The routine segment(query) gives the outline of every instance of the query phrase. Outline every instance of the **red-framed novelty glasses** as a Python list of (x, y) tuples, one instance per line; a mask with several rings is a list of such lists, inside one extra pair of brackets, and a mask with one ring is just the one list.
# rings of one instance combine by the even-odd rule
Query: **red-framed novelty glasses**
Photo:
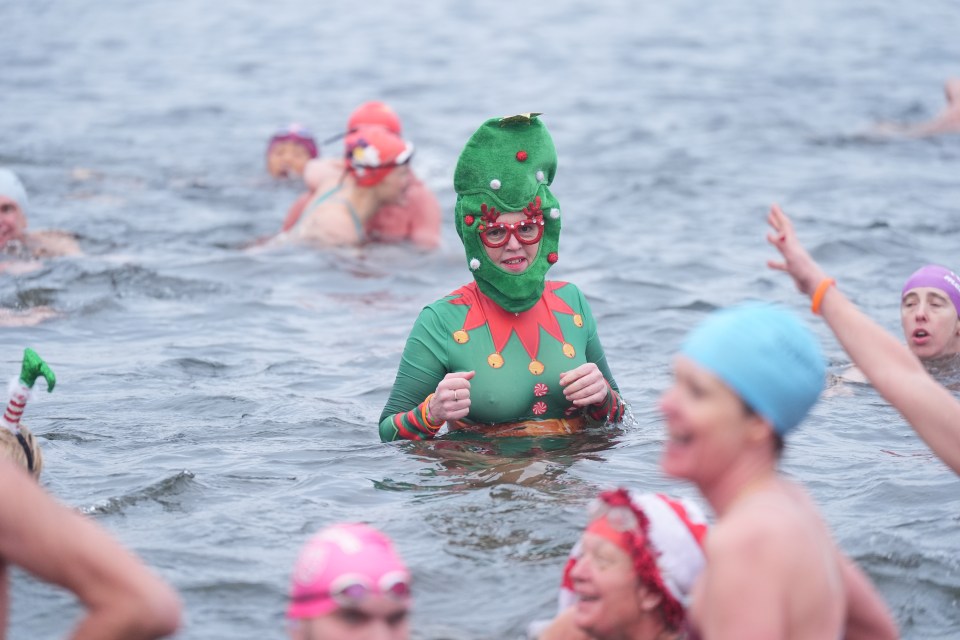
[(542, 238), (544, 227), (543, 217), (538, 218), (521, 220), (515, 223), (505, 223), (495, 222), (486, 224), (484, 229), (480, 234), (480, 239), (487, 247), (498, 248), (507, 244), (511, 235), (515, 236), (521, 244), (530, 245), (537, 243)]
[(376, 585), (372, 584), (369, 578), (361, 574), (345, 574), (335, 579), (328, 590), (303, 594), (296, 596), (293, 601), (301, 602), (324, 599), (331, 599), (342, 607), (355, 607), (373, 595), (381, 595), (401, 603), (407, 602), (411, 596), (411, 586), (409, 573), (402, 571), (394, 571), (383, 575)]

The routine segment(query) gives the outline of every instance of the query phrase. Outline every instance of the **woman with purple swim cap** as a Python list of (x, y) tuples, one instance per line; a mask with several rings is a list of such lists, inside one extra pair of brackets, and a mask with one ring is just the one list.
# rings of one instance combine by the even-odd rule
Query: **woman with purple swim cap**
[(380, 531), (363, 524), (337, 524), (322, 530), (305, 544), (295, 564), (287, 616), (290, 621), (290, 639), (295, 640), (363, 640), (375, 638), (383, 640), (406, 640), (409, 636), (409, 615), (411, 604), (411, 576), (388, 537)]
[(946, 268), (936, 265), (926, 265), (912, 274), (903, 287), (901, 295), (901, 322), (908, 347), (921, 361), (936, 360), (955, 355), (960, 349), (960, 277)]
[[(812, 258), (797, 238), (792, 222), (775, 204), (767, 217), (772, 230), (767, 239), (782, 254), (783, 262), (768, 261), (768, 267), (789, 273), (800, 292), (812, 296), (814, 313), (822, 315), (850, 358), (883, 397), (898, 410), (933, 451), (956, 473), (960, 474), (960, 403), (926, 371), (914, 346), (926, 348), (933, 340), (923, 341), (923, 337), (944, 338), (932, 324), (925, 325), (926, 337), (911, 329), (907, 339), (919, 337), (922, 344), (912, 345), (910, 350), (864, 314), (834, 286), (834, 282)], [(921, 299), (932, 308), (932, 301), (925, 302), (931, 291), (944, 293), (954, 308), (942, 321), (948, 332), (951, 322), (957, 323), (958, 299), (953, 297), (955, 276), (945, 270), (925, 268), (913, 275), (904, 288), (904, 305), (908, 304), (912, 293), (916, 294), (917, 304), (921, 304)], [(905, 332), (918, 324), (915, 318), (903, 324)]]

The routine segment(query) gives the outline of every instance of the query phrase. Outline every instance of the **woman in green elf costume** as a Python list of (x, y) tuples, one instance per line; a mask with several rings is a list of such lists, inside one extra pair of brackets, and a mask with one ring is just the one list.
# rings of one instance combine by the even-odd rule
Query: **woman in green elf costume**
[(577, 432), (589, 423), (620, 422), (625, 406), (609, 369), (588, 304), (579, 289), (571, 283), (544, 280), (547, 270), (556, 262), (561, 221), (560, 205), (549, 189), (558, 163), (552, 138), (535, 113), (487, 120), (470, 138), (460, 156), (454, 175), (456, 228), (466, 250), (466, 260), (475, 280), (422, 309), (407, 341), (393, 389), (379, 422), (381, 440), (432, 438), (446, 423), (451, 431), (462, 430), (497, 436), (561, 435)]

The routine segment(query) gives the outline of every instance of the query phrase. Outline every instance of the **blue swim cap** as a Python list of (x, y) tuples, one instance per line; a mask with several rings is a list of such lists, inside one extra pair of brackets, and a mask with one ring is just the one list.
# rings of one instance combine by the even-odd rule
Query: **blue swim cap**
[(825, 384), (825, 363), (816, 339), (794, 314), (776, 305), (757, 303), (747, 303), (713, 313), (687, 337), (680, 352), (716, 375), (735, 391), (754, 411), (771, 422), (777, 434), (784, 435), (797, 426), (816, 402)]

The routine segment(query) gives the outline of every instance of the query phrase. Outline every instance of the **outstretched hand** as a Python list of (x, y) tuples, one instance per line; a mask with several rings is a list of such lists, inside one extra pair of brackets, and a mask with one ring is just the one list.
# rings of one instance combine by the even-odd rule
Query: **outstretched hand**
[(48, 392), (52, 392), (56, 382), (55, 374), (49, 366), (35, 351), (30, 348), (25, 348), (20, 377), (20, 379), (27, 387), (32, 388), (37, 378), (42, 376), (46, 380), (48, 388)]
[(786, 272), (792, 277), (798, 289), (807, 296), (812, 296), (820, 282), (826, 278), (826, 274), (822, 269), (813, 259), (800, 242), (797, 237), (791, 221), (778, 205), (773, 204), (766, 220), (774, 230), (767, 235), (768, 241), (779, 251), (783, 258), (783, 262), (769, 260), (767, 264), (769, 268)]

